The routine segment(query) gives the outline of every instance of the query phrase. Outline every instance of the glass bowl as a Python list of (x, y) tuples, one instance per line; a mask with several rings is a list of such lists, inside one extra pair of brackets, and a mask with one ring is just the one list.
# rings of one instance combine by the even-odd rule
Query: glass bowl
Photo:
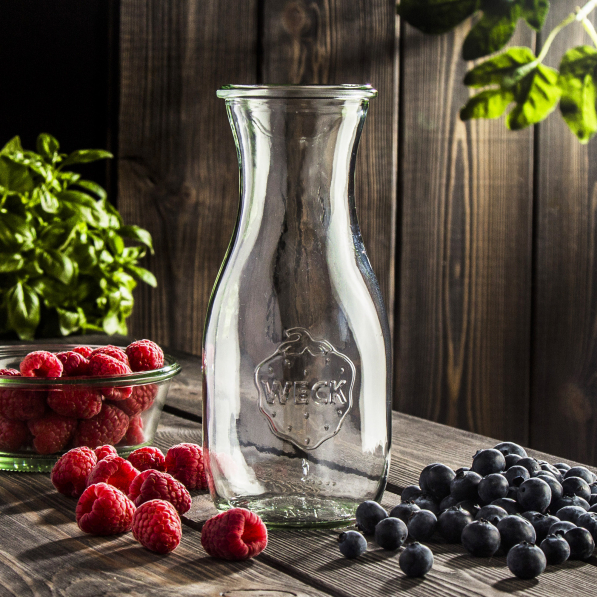
[[(181, 371), (180, 365), (169, 355), (164, 355), (165, 365), (160, 369), (116, 376), (94, 377), (37, 378), (29, 377), (0, 377), (0, 470), (28, 472), (48, 472), (63, 453), (76, 446), (86, 445), (91, 448), (107, 444), (114, 445), (118, 453), (123, 456), (142, 446), (151, 445), (167, 395), (171, 379)], [(0, 347), (0, 369), (11, 368), (19, 370), (20, 363), (28, 353), (41, 350), (55, 353), (72, 350), (76, 345), (54, 344), (29, 344)], [(75, 406), (79, 415), (63, 416), (66, 408), (71, 411), (73, 402), (88, 404), (89, 407)]]

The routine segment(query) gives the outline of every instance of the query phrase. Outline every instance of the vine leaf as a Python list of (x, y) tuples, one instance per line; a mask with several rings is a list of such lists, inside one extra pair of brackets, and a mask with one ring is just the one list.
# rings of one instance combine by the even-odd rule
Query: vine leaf
[(509, 105), (514, 99), (514, 95), (510, 90), (494, 89), (483, 91), (471, 98), (467, 104), (461, 110), (460, 115), (462, 120), (467, 120), (475, 118), (493, 119), (501, 117)]
[(531, 28), (537, 31), (541, 30), (544, 24), (550, 8), (550, 4), (549, 0), (525, 0), (522, 4), (522, 16)]
[(411, 25), (425, 33), (434, 34), (440, 34), (448, 32), (474, 13), (479, 8), (480, 0), (402, 0), (397, 7), (398, 13)]
[(562, 91), (560, 106), (561, 113), (568, 126), (577, 137), (581, 143), (586, 144), (595, 134), (597, 130), (596, 93), (595, 79), (597, 71), (597, 50), (588, 46), (581, 46), (571, 49), (563, 56), (560, 67), (559, 85)]

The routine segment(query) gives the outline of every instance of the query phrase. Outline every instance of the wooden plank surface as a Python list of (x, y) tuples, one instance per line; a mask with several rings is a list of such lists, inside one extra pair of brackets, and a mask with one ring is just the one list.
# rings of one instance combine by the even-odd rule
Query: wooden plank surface
[[(448, 34), (436, 37), (425, 35), (403, 23), (401, 46), (400, 196), (401, 215), (400, 242), (401, 249), (397, 327), (397, 401), (394, 407), (403, 412), (493, 436), (505, 436), (526, 443), (528, 439), (530, 321), (533, 131), (507, 132), (502, 121), (460, 122), (458, 113), (469, 93), (461, 82), (469, 65), (461, 59), (461, 48), (469, 27), (463, 26)], [(530, 45), (533, 41), (529, 28), (521, 26), (512, 43)]]
[[(537, 192), (536, 259), (534, 310), (531, 440), (536, 447), (597, 465), (597, 286), (596, 265), (597, 147), (594, 140), (585, 146), (579, 144), (557, 112), (539, 127)], [(580, 24), (574, 24), (554, 40), (545, 63), (557, 68), (566, 49), (590, 42)], [(574, 9), (576, 2), (565, 0), (552, 3), (546, 26), (548, 31)], [(594, 13), (591, 21), (597, 23)]]

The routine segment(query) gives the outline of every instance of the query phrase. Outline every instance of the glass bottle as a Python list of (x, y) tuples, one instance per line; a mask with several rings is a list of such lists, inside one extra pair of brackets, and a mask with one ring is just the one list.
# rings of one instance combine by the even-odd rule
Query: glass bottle
[(244, 507), (257, 512), (269, 526), (333, 525), (353, 519), (357, 505), (366, 499), (381, 500), (389, 467), (391, 432), (391, 372), (389, 328), (380, 290), (363, 246), (354, 203), (354, 172), (357, 148), (370, 100), (378, 93), (369, 86), (345, 85), (337, 86), (227, 86), (217, 92), (224, 99), (238, 152), (241, 202), (235, 231), (212, 293), (204, 333), (203, 358), (203, 440), (211, 495), (217, 508)]

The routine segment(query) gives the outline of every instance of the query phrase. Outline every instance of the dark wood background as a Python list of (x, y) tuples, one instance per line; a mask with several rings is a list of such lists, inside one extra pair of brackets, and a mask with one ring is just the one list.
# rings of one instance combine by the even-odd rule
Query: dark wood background
[[(118, 158), (106, 170), (95, 170), (95, 179), (106, 184), (126, 221), (146, 227), (153, 234), (157, 253), (144, 264), (158, 276), (159, 288), (139, 287), (129, 332), (198, 355), (208, 298), (234, 226), (238, 202), (238, 176), (235, 150), (223, 103), (214, 93), (225, 83), (371, 83), (381, 92), (371, 105), (360, 150), (357, 172), (357, 205), (364, 238), (388, 308), (395, 345), (395, 407), (402, 411), (597, 465), (597, 319), (595, 143), (579, 146), (556, 113), (538, 127), (515, 133), (506, 131), (501, 121), (462, 123), (457, 114), (469, 94), (461, 82), (468, 65), (460, 59), (460, 49), (470, 23), (443, 37), (426, 37), (397, 19), (394, 0), (182, 0), (167, 3), (149, 0), (62, 0), (60, 4), (23, 0), (0, 6), (0, 54), (4, 63), (0, 127), (2, 140), (19, 133), (30, 146), (36, 133), (43, 130), (58, 136), (66, 150), (87, 146), (110, 148)], [(556, 67), (566, 47), (587, 42), (580, 27), (556, 39), (547, 62)], [(553, 1), (548, 29), (577, 5), (571, 0)], [(516, 33), (517, 44), (541, 43), (522, 22)]]

